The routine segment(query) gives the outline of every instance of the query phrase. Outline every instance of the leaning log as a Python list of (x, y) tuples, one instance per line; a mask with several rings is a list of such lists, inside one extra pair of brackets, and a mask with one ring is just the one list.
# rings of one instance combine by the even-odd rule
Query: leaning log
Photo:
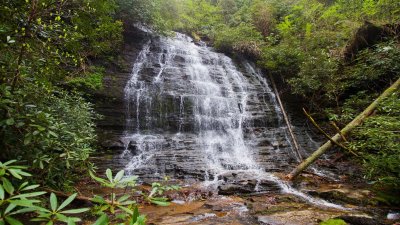
[[(351, 132), (354, 128), (362, 123), (366, 118), (372, 114), (382, 100), (395, 92), (399, 89), (400, 83), (400, 78), (395, 82), (387, 89), (374, 101), (360, 114), (352, 121), (343, 128), (340, 133), (338, 133), (332, 137), (332, 140), (339, 142), (342, 140), (342, 135), (345, 136)], [(324, 153), (334, 145), (331, 141), (327, 141), (310, 156), (301, 163), (285, 177), (289, 180), (291, 180), (298, 176), (299, 174), (315, 161)]]
[(280, 98), (280, 97), (276, 84), (272, 75), (270, 74), (269, 73), (269, 78), (270, 78), (275, 95), (282, 112), (288, 131), (291, 137), (292, 143), (293, 143), (295, 152), (299, 161), (303, 160), (302, 159), (302, 155), (300, 153), (300, 148), (295, 135), (294, 134), (291, 124), (284, 107)]

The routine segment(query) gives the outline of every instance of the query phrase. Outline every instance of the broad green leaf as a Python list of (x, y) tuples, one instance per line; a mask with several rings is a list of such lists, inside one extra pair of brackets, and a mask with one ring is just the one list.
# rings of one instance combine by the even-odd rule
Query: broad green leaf
[(53, 193), (51, 193), (50, 198), (50, 202), (51, 208), (53, 212), (56, 211), (58, 202), (57, 203), (57, 198), (55, 194)]
[(2, 185), (0, 183), (0, 200), (4, 200), (5, 196), (4, 189)]
[(124, 175), (124, 170), (122, 170), (118, 172), (114, 179), (114, 182), (119, 182), (122, 178)]
[(109, 169), (106, 170), (106, 175), (110, 182), (113, 182), (112, 173), (113, 172)]
[(124, 178), (121, 180), (121, 183), (128, 183), (136, 181), (138, 178), (138, 176), (132, 176)]
[(8, 169), (8, 170), (14, 177), (18, 179), (22, 179), (22, 178), (19, 174), (19, 172), (22, 170), (16, 169)]
[(21, 222), (16, 219), (12, 218), (14, 217), (6, 216), (5, 219), (10, 225), (23, 225)]
[(11, 195), (13, 194), (15, 189), (14, 188), (10, 181), (7, 178), (3, 177), (1, 178), (3, 182), (3, 187), (7, 193), (9, 193)]
[(60, 213), (57, 213), (56, 216), (58, 220), (64, 222), (66, 222), (70, 219), (68, 217)]
[(96, 195), (92, 198), (93, 203), (94, 202), (102, 204), (107, 202), (105, 200), (103, 197)]
[(36, 192), (21, 194), (11, 197), (10, 199), (21, 198), (26, 198), (39, 196), (48, 193), (43, 191), (41, 192)]
[(146, 219), (147, 218), (143, 215), (142, 215), (138, 217), (136, 223), (135, 221), (134, 225), (145, 225)]
[(13, 204), (9, 204), (7, 208), (5, 209), (4, 214), (6, 214), (10, 213), (13, 209), (17, 207), (17, 205)]
[(19, 174), (23, 176), (33, 176), (31, 174), (24, 171), (19, 171)]
[(106, 214), (102, 214), (96, 221), (93, 225), (108, 225), (109, 223), (109, 219), (107, 215)]
[(2, 164), (5, 166), (9, 165), (15, 162), (17, 162), (17, 160), (10, 160)]
[(14, 211), (8, 214), (11, 215), (23, 214), (26, 213), (36, 211), (36, 209), (32, 207), (28, 207), (30, 208), (23, 208), (19, 210)]
[(25, 182), (23, 183), (19, 186), (18, 190), (21, 190), (29, 184), (29, 182)]
[(127, 198), (128, 200), (130, 196), (128, 195), (124, 195), (117, 200), (120, 204), (121, 203), (127, 200)]
[(13, 118), (10, 118), (6, 120), (6, 125), (10, 126), (13, 125), (14, 125), (15, 122)]
[(103, 179), (96, 176), (90, 171), (89, 172), (90, 176), (95, 180), (103, 184), (107, 184), (106, 180)]
[(41, 201), (37, 200), (33, 200), (23, 199), (18, 200), (20, 199), (16, 200), (10, 200), (11, 203), (18, 206), (29, 207), (33, 206), (33, 203), (37, 203)]
[(31, 190), (35, 189), (41, 185), (29, 185), (31, 186), (24, 187), (22, 190), (24, 191)]
[(73, 209), (62, 211), (62, 213), (67, 214), (76, 214), (88, 211), (89, 210), (91, 209), (89, 208), (81, 208), (77, 209)]
[(32, 139), (32, 135), (26, 135), (24, 139), (24, 145), (29, 145), (31, 143)]
[(150, 200), (151, 203), (161, 206), (168, 206), (171, 204), (168, 202), (162, 201)]
[(54, 224), (53, 221), (49, 221), (49, 222), (45, 224), (47, 225), (53, 225)]
[(131, 215), (133, 214), (133, 211), (127, 208), (122, 206), (118, 206), (118, 208), (122, 209), (122, 210)]
[(138, 217), (139, 217), (139, 211), (137, 206), (136, 206), (133, 212), (132, 217), (131, 224), (135, 223), (136, 222)]
[(60, 206), (57, 210), (59, 211), (66, 207), (68, 205), (74, 200), (77, 195), (77, 193), (76, 193), (72, 195), (67, 198)]
[(120, 205), (126, 206), (127, 205), (131, 205), (136, 203), (136, 201), (130, 200), (126, 200), (128, 201), (120, 202)]
[(67, 225), (75, 225), (76, 224), (73, 218), (68, 218), (67, 223)]

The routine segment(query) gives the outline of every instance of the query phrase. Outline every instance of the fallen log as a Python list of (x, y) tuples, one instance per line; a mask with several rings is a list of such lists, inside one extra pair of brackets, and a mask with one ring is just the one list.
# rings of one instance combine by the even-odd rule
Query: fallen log
[(269, 73), (269, 77), (271, 81), (274, 92), (275, 92), (276, 98), (280, 107), (282, 111), (283, 116), (286, 124), (288, 128), (289, 133), (291, 137), (292, 143), (293, 143), (296, 155), (297, 155), (298, 161), (300, 161), (302, 160), (302, 156), (300, 153), (300, 149), (299, 145), (295, 136), (290, 122), (284, 107), (280, 98), (280, 97), (276, 84), (272, 75), (270, 74)]
[[(374, 101), (360, 114), (352, 121), (348, 124), (338, 133), (332, 137), (332, 141), (339, 142), (342, 140), (342, 136), (345, 136), (351, 132), (354, 128), (362, 123), (367, 117), (371, 115), (381, 101), (385, 98), (392, 94), (399, 89), (400, 83), (400, 78), (396, 81), (387, 89)], [(285, 177), (287, 178), (285, 179), (292, 180), (300, 174), (304, 170), (315, 161), (324, 153), (334, 145), (330, 140), (325, 143), (319, 148), (311, 155), (301, 163)]]
[[(303, 108), (303, 111), (304, 113), (314, 126), (329, 140), (334, 144), (343, 149), (350, 152), (351, 153), (356, 156), (359, 156), (351, 150), (346, 147), (338, 142), (334, 140), (319, 126), (308, 112)], [(340, 129), (338, 133), (341, 135), (342, 140), (345, 140), (343, 135), (341, 134)]]

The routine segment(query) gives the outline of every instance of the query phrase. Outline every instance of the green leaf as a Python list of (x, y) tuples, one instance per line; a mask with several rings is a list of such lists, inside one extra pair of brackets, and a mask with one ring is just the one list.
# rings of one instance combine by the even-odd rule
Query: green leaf
[(68, 217), (62, 214), (58, 213), (57, 212), (56, 216), (58, 220), (64, 222), (66, 222), (70, 219)]
[(19, 210), (15, 211), (11, 213), (8, 214), (11, 215), (24, 214), (24, 213), (36, 211), (36, 209), (32, 207), (28, 207), (30, 208), (23, 208)]
[(24, 190), (23, 191), (31, 190), (35, 189), (41, 185), (31, 185), (26, 187), (25, 187), (20, 190)]
[(93, 202), (102, 204), (106, 203), (105, 199), (103, 197), (96, 195), (92, 198), (92, 200)]
[(133, 211), (127, 208), (122, 206), (119, 206), (117, 207), (121, 209), (130, 215), (134, 214), (133, 213)]
[(19, 172), (22, 170), (14, 169), (8, 169), (8, 170), (14, 177), (18, 179), (22, 179), (22, 178), (19, 174)]
[(130, 196), (128, 195), (124, 195), (117, 200), (120, 204), (121, 203), (127, 200), (127, 198), (128, 200)]
[(3, 186), (6, 192), (10, 194), (11, 195), (12, 195), (15, 189), (14, 188), (10, 181), (7, 178), (3, 177), (1, 178), (3, 182)]
[(5, 123), (7, 124), (5, 125), (12, 126), (10, 125), (14, 125), (15, 122), (13, 118), (8, 118), (10, 119), (7, 119)]
[(23, 176), (33, 176), (29, 173), (25, 172), (21, 170), (18, 172), (18, 173)]
[(62, 213), (67, 214), (76, 214), (88, 211), (89, 210), (91, 209), (89, 208), (81, 208), (77, 209), (73, 209), (62, 211)]
[(50, 198), (50, 202), (51, 208), (53, 212), (56, 211), (57, 207), (57, 198), (55, 194), (53, 193), (51, 193)]
[(138, 217), (136, 223), (135, 221), (134, 225), (145, 225), (146, 219), (147, 218), (143, 215), (142, 215)]
[(11, 203), (18, 206), (29, 207), (33, 206), (33, 203), (41, 202), (38, 200), (34, 200), (22, 199), (20, 200), (10, 200)]
[(118, 172), (114, 179), (114, 182), (119, 182), (122, 178), (124, 175), (124, 170), (122, 170)]
[(11, 197), (10, 199), (22, 198), (26, 198), (39, 196), (48, 193), (44, 191), (41, 192), (36, 192), (21, 194)]
[(93, 225), (108, 225), (109, 223), (109, 219), (107, 215), (106, 214), (102, 214), (96, 221)]
[(4, 218), (6, 219), (5, 220), (11, 225), (23, 225), (21, 222), (13, 218), (13, 217), (8, 216)]
[(54, 224), (53, 221), (49, 221), (46, 225), (53, 225)]
[(75, 225), (76, 224), (73, 218), (68, 218), (67, 223), (67, 225)]
[(4, 189), (2, 185), (0, 183), (0, 200), (4, 200), (5, 196)]
[(136, 206), (133, 213), (132, 218), (131, 224), (132, 222), (132, 224), (136, 222), (138, 217), (139, 217), (139, 211), (137, 206)]
[(9, 204), (7, 208), (5, 209), (4, 214), (7, 214), (11, 212), (16, 206), (17, 208), (17, 205), (13, 204)]
[(95, 180), (103, 184), (107, 184), (107, 181), (94, 175), (90, 170), (89, 172), (90, 176)]
[(106, 175), (110, 182), (113, 182), (112, 173), (113, 172), (109, 169), (106, 170)]
[(169, 202), (161, 201), (154, 200), (150, 200), (151, 203), (161, 206), (168, 206), (171, 204)]
[(66, 207), (68, 205), (76, 198), (77, 194), (78, 193), (76, 193), (72, 195), (67, 198), (60, 206), (57, 210), (59, 211)]
[(24, 145), (29, 145), (31, 143), (32, 139), (32, 135), (26, 135), (24, 139)]

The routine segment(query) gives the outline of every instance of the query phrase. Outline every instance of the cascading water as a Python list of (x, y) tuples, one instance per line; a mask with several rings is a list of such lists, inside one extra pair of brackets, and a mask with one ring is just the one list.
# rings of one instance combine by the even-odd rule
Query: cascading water
[(126, 116), (126, 130), (123, 138), (126, 148), (121, 157), (131, 160), (124, 170), (146, 178), (158, 178), (167, 175), (177, 178), (203, 180), (207, 183), (232, 182), (240, 177), (257, 181), (252, 188), (256, 190), (285, 190), (289, 192), (296, 192), (269, 172), (281, 171), (296, 159), (287, 137), (287, 131), (282, 121), (281, 113), (273, 93), (259, 71), (247, 61), (238, 66), (227, 56), (213, 52), (210, 48), (194, 44), (192, 39), (178, 32), (174, 38), (154, 38), (145, 44), (134, 65), (130, 79), (125, 88)]

